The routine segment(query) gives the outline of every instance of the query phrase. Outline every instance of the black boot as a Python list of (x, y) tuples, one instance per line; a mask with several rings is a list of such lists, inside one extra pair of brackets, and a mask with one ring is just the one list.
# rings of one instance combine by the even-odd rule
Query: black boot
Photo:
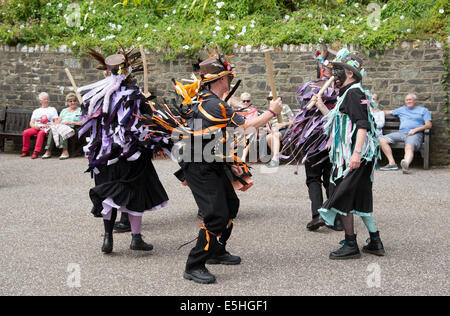
[(128, 214), (124, 212), (122, 212), (120, 222), (115, 223), (114, 228), (114, 230), (116, 233), (120, 233), (131, 232), (131, 226), (129, 221)]
[(200, 267), (185, 271), (183, 277), (188, 280), (192, 280), (197, 283), (203, 284), (207, 284), (214, 283), (216, 280), (215, 276), (210, 273), (207, 268), (203, 266), (204, 267)]
[(112, 253), (113, 249), (113, 235), (110, 233), (105, 233), (104, 238), (104, 242), (102, 248), (102, 252), (106, 254), (108, 254)]
[(206, 260), (206, 264), (214, 264), (233, 265), (239, 265), (241, 262), (241, 258), (238, 256), (231, 255), (227, 250), (214, 254), (210, 259)]
[(331, 253), (330, 254), (329, 258), (332, 260), (340, 260), (355, 259), (359, 259), (361, 256), (358, 245), (357, 244), (356, 235), (351, 236), (347, 235), (345, 235), (345, 239), (342, 243), (343, 247), (336, 251)]
[(150, 251), (153, 249), (153, 245), (145, 243), (142, 238), (141, 234), (132, 234), (132, 239), (130, 247), (131, 250)]
[(385, 252), (384, 247), (379, 235), (379, 231), (375, 233), (370, 233), (370, 237), (367, 241), (368, 245), (363, 247), (362, 251), (365, 253), (373, 254), (377, 256), (384, 256)]
[(226, 249), (227, 240), (230, 238), (233, 227), (232, 223), (230, 226), (225, 229), (218, 241), (218, 245), (215, 251), (211, 257), (206, 261), (206, 264), (214, 264), (233, 265), (237, 265), (241, 263), (241, 258), (238, 256), (234, 256), (229, 253)]
[(320, 215), (313, 218), (312, 221), (307, 224), (307, 229), (310, 231), (315, 231), (321, 227), (325, 225), (325, 222), (321, 216)]

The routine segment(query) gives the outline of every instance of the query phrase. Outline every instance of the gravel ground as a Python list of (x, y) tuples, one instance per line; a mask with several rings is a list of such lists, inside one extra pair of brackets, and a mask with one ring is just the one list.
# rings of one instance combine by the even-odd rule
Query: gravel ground
[[(156, 247), (151, 253), (136, 253), (129, 250), (130, 234), (115, 235), (115, 253), (107, 257), (100, 252), (103, 229), (102, 221), (91, 216), (88, 192), (93, 183), (88, 174), (83, 173), (87, 166), (85, 158), (75, 158), (64, 161), (21, 158), (11, 154), (0, 154), (0, 214), (2, 227), (0, 231), (0, 295), (212, 295), (363, 295), (449, 295), (449, 194), (450, 172), (448, 168), (427, 170), (415, 169), (409, 176), (398, 172), (376, 172), (374, 185), (375, 217), (388, 256), (380, 258), (364, 254), (361, 260), (338, 262), (328, 260), (329, 252), (337, 249), (344, 234), (322, 228), (313, 234), (305, 229), (310, 216), (304, 170), (300, 167), (299, 176), (294, 175), (295, 166), (283, 166), (274, 174), (262, 174), (258, 165), (255, 171), (255, 186), (249, 191), (241, 194), (241, 208), (229, 246), (231, 252), (242, 256), (243, 261), (240, 266), (210, 266), (210, 271), (216, 275), (218, 282), (212, 285), (199, 285), (181, 278), (190, 245), (179, 250), (178, 246), (196, 237), (197, 231), (196, 205), (188, 189), (180, 185), (172, 174), (178, 166), (170, 161), (156, 161), (155, 166), (171, 199), (168, 208), (144, 215), (143, 236)], [(361, 220), (356, 217), (356, 225), (360, 247), (364, 244), (368, 234)], [(73, 275), (80, 275), (79, 288), (75, 286)], [(371, 278), (379, 270), (378, 279)], [(72, 270), (73, 264), (80, 270)]]

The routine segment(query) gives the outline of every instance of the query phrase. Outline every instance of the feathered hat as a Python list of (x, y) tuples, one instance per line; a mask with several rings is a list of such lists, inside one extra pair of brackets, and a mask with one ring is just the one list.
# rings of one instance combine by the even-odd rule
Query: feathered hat
[(194, 66), (194, 70), (198, 70), (199, 74), (202, 84), (208, 84), (217, 80), (225, 76), (230, 75), (234, 77), (233, 66), (227, 59), (225, 55), (221, 54), (218, 54), (205, 60), (195, 65)]

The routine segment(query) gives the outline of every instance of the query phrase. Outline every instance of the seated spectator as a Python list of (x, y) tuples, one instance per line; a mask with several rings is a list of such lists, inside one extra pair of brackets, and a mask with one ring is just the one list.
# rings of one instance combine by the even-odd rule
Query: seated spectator
[(390, 145), (399, 142), (405, 142), (405, 152), (404, 159), (400, 161), (402, 169), (405, 174), (409, 173), (409, 166), (412, 161), (414, 156), (414, 152), (419, 150), (423, 142), (424, 135), (423, 131), (432, 128), (431, 115), (428, 109), (424, 107), (416, 105), (417, 96), (411, 93), (405, 97), (405, 103), (406, 105), (392, 111), (385, 111), (385, 114), (389, 115), (391, 114), (400, 118), (400, 128), (398, 132), (393, 133), (380, 137), (380, 146), (389, 161), (387, 165), (381, 168), (380, 170), (397, 170), (398, 168), (394, 159)]
[[(290, 119), (294, 117), (293, 112), (287, 104), (283, 104), (283, 108), (281, 114), (283, 123), (278, 123), (278, 119), (274, 118), (268, 125), (268, 132), (270, 132), (266, 137), (268, 145), (272, 152), (272, 158), (269, 163), (269, 167), (275, 167), (279, 165), (279, 158), (281, 143), (281, 141), (285, 134), (290, 124)], [(273, 100), (272, 91), (267, 99), (269, 102)]]
[(382, 130), (385, 124), (385, 114), (384, 112), (380, 110), (380, 106), (378, 96), (377, 94), (373, 94), (373, 101), (378, 104), (378, 106), (375, 110), (373, 107), (370, 107), (371, 113), (374, 119), (374, 120), (376, 127), (376, 135), (379, 139), (382, 135)]
[(30, 144), (30, 137), (37, 135), (37, 138), (33, 154), (32, 154), (31, 158), (34, 159), (38, 158), (39, 153), (41, 152), (45, 136), (51, 125), (58, 117), (58, 113), (54, 107), (49, 107), (49, 95), (45, 92), (41, 92), (38, 97), (41, 107), (33, 111), (30, 123), (30, 129), (24, 130), (23, 135), (23, 145), (21, 157), (29, 156)]
[(63, 148), (62, 153), (59, 159), (62, 160), (69, 158), (68, 147), (68, 138), (72, 137), (75, 133), (74, 127), (82, 125), (82, 122), (80, 120), (81, 110), (78, 106), (78, 101), (76, 95), (73, 93), (69, 93), (66, 98), (66, 103), (69, 107), (62, 110), (59, 117), (55, 121), (49, 132), (47, 144), (45, 153), (41, 159), (47, 159), (51, 157), (51, 152), (55, 144), (59, 148)]

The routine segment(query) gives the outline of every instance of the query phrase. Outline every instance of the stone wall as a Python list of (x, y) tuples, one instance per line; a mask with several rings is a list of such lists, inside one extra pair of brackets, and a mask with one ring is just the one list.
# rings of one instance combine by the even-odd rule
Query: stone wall
[[(443, 52), (441, 43), (427, 43), (419, 45), (415, 43), (404, 42), (399, 47), (385, 51), (378, 59), (373, 56), (360, 55), (364, 61), (368, 75), (364, 82), (365, 87), (378, 94), (385, 109), (392, 109), (404, 104), (404, 97), (409, 91), (418, 95), (418, 104), (426, 107), (432, 112), (433, 120), (431, 160), (432, 165), (450, 165), (450, 148), (448, 140), (447, 123), (444, 119), (444, 110), (448, 107), (444, 103), (445, 96), (441, 82), (445, 71), (442, 63)], [(87, 57), (78, 57), (71, 54), (70, 50), (63, 46), (54, 51), (48, 47), (25, 47), (20, 45), (16, 47), (0, 47), (0, 55), (2, 62), (0, 66), (0, 105), (32, 109), (38, 106), (36, 98), (39, 92), (45, 91), (50, 94), (51, 104), (59, 110), (64, 107), (65, 95), (73, 90), (64, 71), (65, 66), (69, 68), (76, 82), (80, 86), (98, 80), (104, 75), (95, 69), (95, 63)], [(272, 53), (272, 57), (278, 90), (284, 102), (295, 108), (295, 92), (303, 83), (315, 78), (315, 62), (312, 57), (315, 50), (321, 48), (312, 45), (290, 46), (285, 45)], [(253, 103), (261, 107), (267, 107), (266, 97), (270, 90), (265, 69), (264, 55), (261, 49), (242, 47), (235, 49), (233, 60), (239, 77), (243, 82), (237, 93), (248, 92), (252, 94)], [(149, 79), (151, 87), (156, 88), (158, 98), (170, 99), (174, 97), (170, 79), (189, 78), (192, 71), (191, 61), (181, 57), (171, 62), (160, 62), (158, 57), (147, 51), (150, 67)], [(359, 48), (351, 46), (351, 51)]]

